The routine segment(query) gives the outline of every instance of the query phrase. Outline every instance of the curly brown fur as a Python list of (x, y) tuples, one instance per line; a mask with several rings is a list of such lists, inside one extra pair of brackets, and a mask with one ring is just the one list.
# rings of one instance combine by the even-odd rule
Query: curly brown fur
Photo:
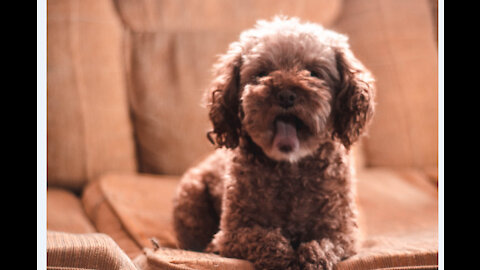
[(209, 134), (220, 148), (204, 161), (183, 175), (175, 200), (174, 225), (181, 248), (219, 253), (224, 256), (251, 260), (257, 269), (331, 269), (335, 263), (354, 254), (356, 247), (357, 222), (354, 200), (354, 185), (348, 153), (350, 147), (362, 134), (374, 111), (374, 95), (373, 80), (370, 74), (353, 55), (349, 48), (346, 37), (312, 23), (300, 23), (297, 18), (276, 18), (271, 21), (259, 21), (255, 27), (242, 33), (238, 42), (234, 42), (216, 67), (217, 76), (206, 95), (213, 131)]

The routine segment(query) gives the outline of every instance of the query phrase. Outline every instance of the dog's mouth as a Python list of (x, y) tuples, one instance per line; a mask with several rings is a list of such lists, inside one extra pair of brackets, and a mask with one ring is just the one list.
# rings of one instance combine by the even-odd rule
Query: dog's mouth
[(308, 128), (303, 121), (296, 116), (292, 114), (286, 114), (277, 116), (274, 121), (274, 128), (273, 147), (277, 148), (281, 152), (287, 154), (291, 152), (294, 152), (299, 149), (300, 145), (300, 141), (299, 136), (301, 132), (308, 131)]

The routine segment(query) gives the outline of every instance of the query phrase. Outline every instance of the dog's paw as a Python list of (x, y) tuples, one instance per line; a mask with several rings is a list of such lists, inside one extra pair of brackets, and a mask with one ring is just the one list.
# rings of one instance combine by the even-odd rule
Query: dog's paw
[(323, 240), (319, 243), (318, 241), (314, 240), (309, 242), (303, 243), (297, 248), (298, 261), (302, 269), (311, 270), (327, 270), (332, 269), (334, 264), (338, 261), (338, 258), (333, 251), (334, 248), (332, 243), (327, 240)]
[(210, 243), (207, 249), (208, 252), (219, 250), (219, 254), (225, 257), (230, 257), (243, 259), (251, 261), (254, 265), (255, 269), (268, 270), (286, 269), (295, 270), (300, 270), (301, 268), (297, 266), (295, 250), (292, 247), (289, 240), (283, 236), (280, 229), (268, 229), (257, 226), (249, 228), (242, 228), (238, 229), (233, 232), (229, 232), (219, 231), (214, 237), (211, 244)]
[(300, 270), (300, 268), (295, 265), (296, 254), (290, 243), (290, 241), (283, 236), (280, 229), (271, 230), (267, 230), (256, 228), (254, 235), (256, 234), (255, 240), (255, 244), (250, 251), (250, 259), (255, 262), (256, 269), (283, 269)]
[(204, 252), (211, 253), (220, 254), (221, 249), (220, 248), (220, 244), (219, 244), (221, 241), (223, 236), (223, 232), (222, 231), (218, 231), (214, 236), (210, 243), (208, 244), (204, 250)]
[(326, 269), (326, 263), (324, 254), (319, 245), (317, 241), (310, 241), (312, 242), (304, 243), (300, 244), (297, 250), (299, 264), (300, 264), (302, 269), (311, 270), (315, 270)]
[(219, 250), (217, 246), (211, 242), (211, 243), (208, 244), (204, 251), (204, 252), (211, 253), (219, 254)]

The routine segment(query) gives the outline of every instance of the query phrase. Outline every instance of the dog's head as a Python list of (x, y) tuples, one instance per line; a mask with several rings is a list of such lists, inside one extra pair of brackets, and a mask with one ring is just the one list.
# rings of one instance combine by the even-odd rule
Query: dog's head
[(374, 92), (373, 79), (368, 71), (353, 55), (349, 48), (346, 37), (315, 24), (308, 23), (303, 24), (294, 18), (289, 19), (276, 17), (273, 21), (259, 21), (253, 29), (242, 32), (239, 41), (231, 44), (227, 53), (221, 57), (219, 62), (215, 67), (217, 76), (207, 94), (209, 113), (217, 145), (232, 148), (238, 147), (240, 136), (248, 136), (270, 158), (276, 160), (296, 161), (313, 153), (325, 140), (338, 140), (348, 149), (359, 137), (372, 116), (374, 108), (373, 96)]

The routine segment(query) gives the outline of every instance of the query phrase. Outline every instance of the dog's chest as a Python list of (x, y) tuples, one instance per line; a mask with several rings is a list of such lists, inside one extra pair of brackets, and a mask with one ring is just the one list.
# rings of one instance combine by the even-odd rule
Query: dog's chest
[(281, 179), (282, 184), (279, 186), (270, 186), (273, 195), (269, 199), (268, 205), (272, 206), (272, 209), (261, 209), (267, 211), (269, 216), (279, 224), (290, 224), (296, 226), (302, 226), (306, 225), (303, 221), (307, 220), (313, 215), (322, 215), (322, 209), (328, 199), (328, 191), (322, 184), (323, 179), (309, 176), (286, 176)]
[(330, 147), (325, 147), (324, 152), (321, 148), (317, 155), (303, 162), (296, 164), (274, 164), (274, 166), (268, 166), (259, 162), (251, 162), (243, 158), (234, 159), (230, 168), (230, 178), (232, 186), (226, 189), (226, 193), (232, 195), (227, 197), (234, 201), (234, 207), (239, 207), (238, 212), (251, 221), (265, 227), (279, 227), (294, 234), (299, 231), (308, 231), (319, 227), (324, 216), (336, 215), (334, 209), (340, 205), (346, 205), (346, 195), (350, 190), (350, 176), (348, 163), (342, 152), (336, 152)]
[(310, 171), (306, 173), (299, 170), (291, 170), (274, 168), (269, 170), (257, 168), (259, 169), (248, 172), (243, 171), (241, 176), (244, 181), (241, 181), (242, 198), (254, 203), (247, 205), (251, 208), (247, 212), (259, 223), (266, 226), (282, 227), (290, 227), (300, 229), (313, 226), (308, 222), (313, 215), (318, 216), (322, 215), (323, 209), (331, 197), (331, 191), (328, 185), (329, 181), (322, 172), (322, 170), (318, 170), (314, 172)]

